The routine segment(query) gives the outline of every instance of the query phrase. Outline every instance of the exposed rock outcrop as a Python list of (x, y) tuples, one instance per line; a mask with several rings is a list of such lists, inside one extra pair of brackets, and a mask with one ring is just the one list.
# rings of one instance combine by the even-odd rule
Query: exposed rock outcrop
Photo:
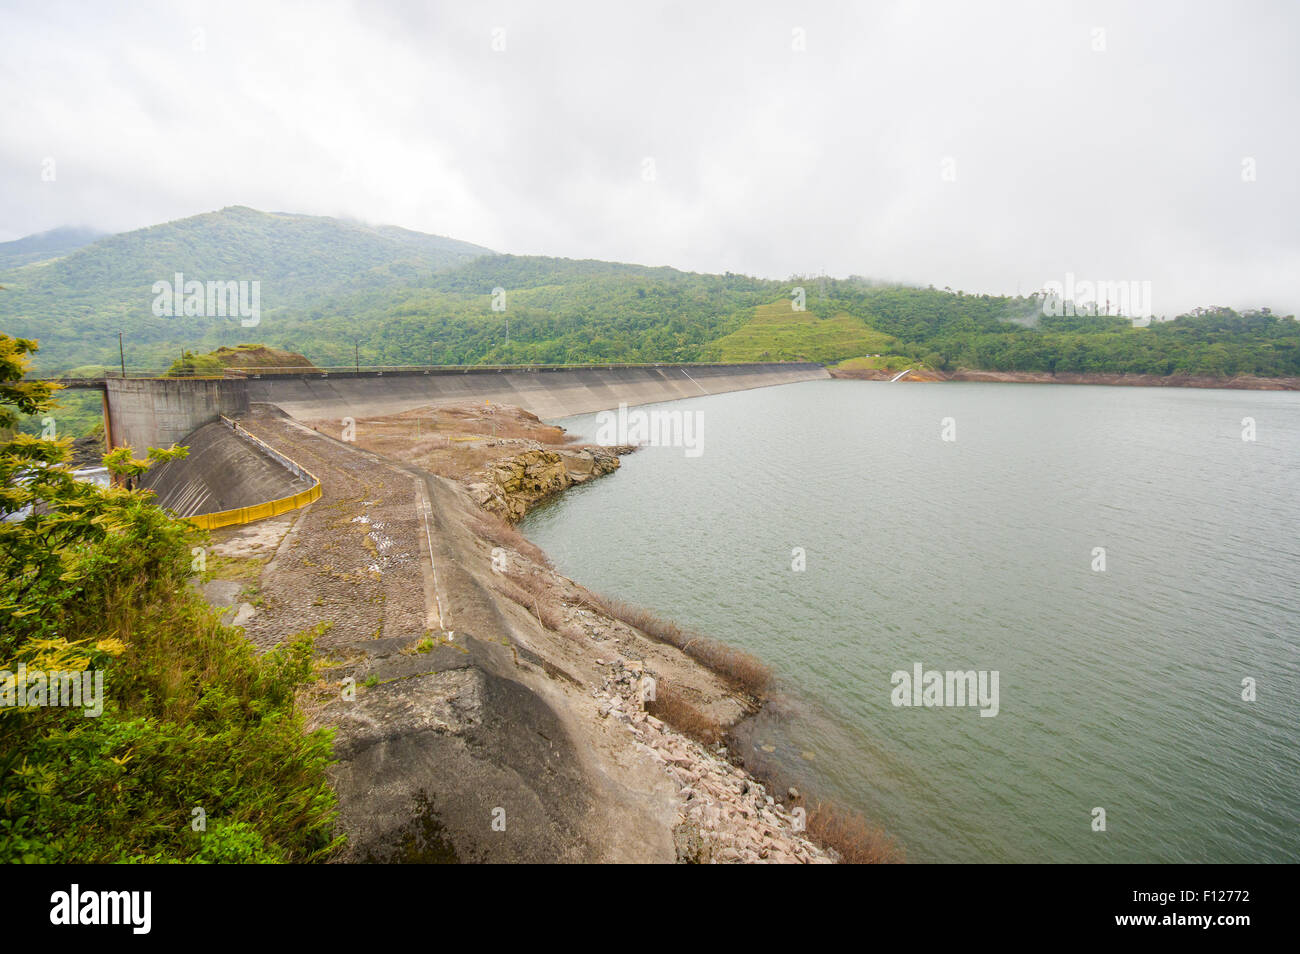
[(488, 468), (468, 477), (466, 485), (475, 503), (487, 510), (516, 523), (535, 504), (575, 485), (612, 472), (620, 466), (619, 454), (631, 452), (629, 447), (586, 446), (577, 448), (554, 449), (534, 448), (493, 462)]

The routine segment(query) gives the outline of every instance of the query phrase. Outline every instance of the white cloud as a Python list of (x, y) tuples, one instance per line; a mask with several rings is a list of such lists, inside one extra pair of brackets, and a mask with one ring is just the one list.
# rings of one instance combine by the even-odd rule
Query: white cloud
[[(95, 4), (58, 6), (36, 0), (8, 5), (0, 94), (7, 125), (0, 143), (0, 240), (69, 223), (125, 230), (233, 204), (392, 223), (516, 252), (611, 259), (782, 277), (798, 270), (862, 274), (984, 291), (1028, 291), (1069, 271), (1085, 278), (1151, 280), (1159, 312), (1215, 303), (1299, 311), (1300, 197), (1294, 162), (1300, 135), (1292, 121), (1300, 70), (1288, 45), (1300, 21), (1295, 5), (966, 3), (488, 4), (144, 3), (126, 12)], [(42, 159), (56, 158), (58, 180), (41, 182)], [(1241, 182), (1241, 160), (1257, 162), (1258, 181)], [(490, 46), (497, 26), (505, 28), (505, 53)], [(641, 178), (645, 157), (655, 159), (656, 181)], [(791, 49), (795, 27), (805, 31), (807, 50)], [(940, 177), (945, 157), (955, 160), (955, 181)], [(1106, 51), (1092, 50), (1096, 28), (1105, 30)]]

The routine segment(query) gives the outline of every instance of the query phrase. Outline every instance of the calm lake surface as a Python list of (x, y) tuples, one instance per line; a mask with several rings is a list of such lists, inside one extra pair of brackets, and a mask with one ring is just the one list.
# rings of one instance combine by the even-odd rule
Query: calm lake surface
[[(767, 763), (812, 792), (857, 809), (903, 841), (910, 861), (1231, 862), (1300, 861), (1300, 393), (963, 383), (923, 384), (823, 381), (706, 397), (645, 408), (700, 412), (703, 453), (688, 458), (682, 448), (650, 447), (625, 459), (619, 473), (571, 491), (530, 515), (523, 527), (564, 573), (598, 591), (637, 602), (760, 656), (778, 673), (780, 696), (752, 726), (747, 761)], [(919, 663), (926, 669), (998, 671), (998, 713), (984, 718), (976, 707), (895, 706), (891, 676)], [(577, 434), (594, 439), (598, 418), (588, 415), (559, 422)], [(1243, 679), (1256, 680), (1256, 701), (1243, 701)], [(1255, 420), (1256, 441), (1243, 440), (1243, 417)], [(1093, 809), (1104, 808), (1106, 831), (1093, 831)], [(941, 440), (944, 418), (953, 418), (956, 441)], [(806, 552), (806, 570), (792, 570), (795, 547)]]

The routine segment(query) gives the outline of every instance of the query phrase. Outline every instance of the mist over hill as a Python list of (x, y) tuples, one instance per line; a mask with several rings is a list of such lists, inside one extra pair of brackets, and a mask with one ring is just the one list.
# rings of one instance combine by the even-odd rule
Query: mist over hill
[(47, 261), (61, 257), (77, 249), (101, 239), (109, 233), (95, 229), (68, 226), (54, 229), (0, 244), (0, 273), (32, 263)]

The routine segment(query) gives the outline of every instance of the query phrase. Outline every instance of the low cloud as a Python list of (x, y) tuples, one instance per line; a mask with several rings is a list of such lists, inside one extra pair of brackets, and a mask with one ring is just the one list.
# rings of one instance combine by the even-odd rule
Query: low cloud
[(1300, 311), (1299, 189), (1293, 161), (1300, 133), (1289, 120), (1300, 82), (1290, 41), (1300, 26), (1300, 9), (1288, 3), (1200, 4), (885, 3), (581, 4), (276, 4), (241, 2), (136, 5), (128, 12), (97, 4), (55, 5), (44, 1), (8, 4), (0, 89), (7, 130), (0, 147), (0, 241), (69, 223), (125, 230), (235, 204), (396, 224), (518, 253), (597, 258), (783, 278), (796, 271), (863, 275), (986, 292), (1030, 292), (1069, 273), (1100, 281), (1150, 281), (1158, 314), (1210, 303)]

